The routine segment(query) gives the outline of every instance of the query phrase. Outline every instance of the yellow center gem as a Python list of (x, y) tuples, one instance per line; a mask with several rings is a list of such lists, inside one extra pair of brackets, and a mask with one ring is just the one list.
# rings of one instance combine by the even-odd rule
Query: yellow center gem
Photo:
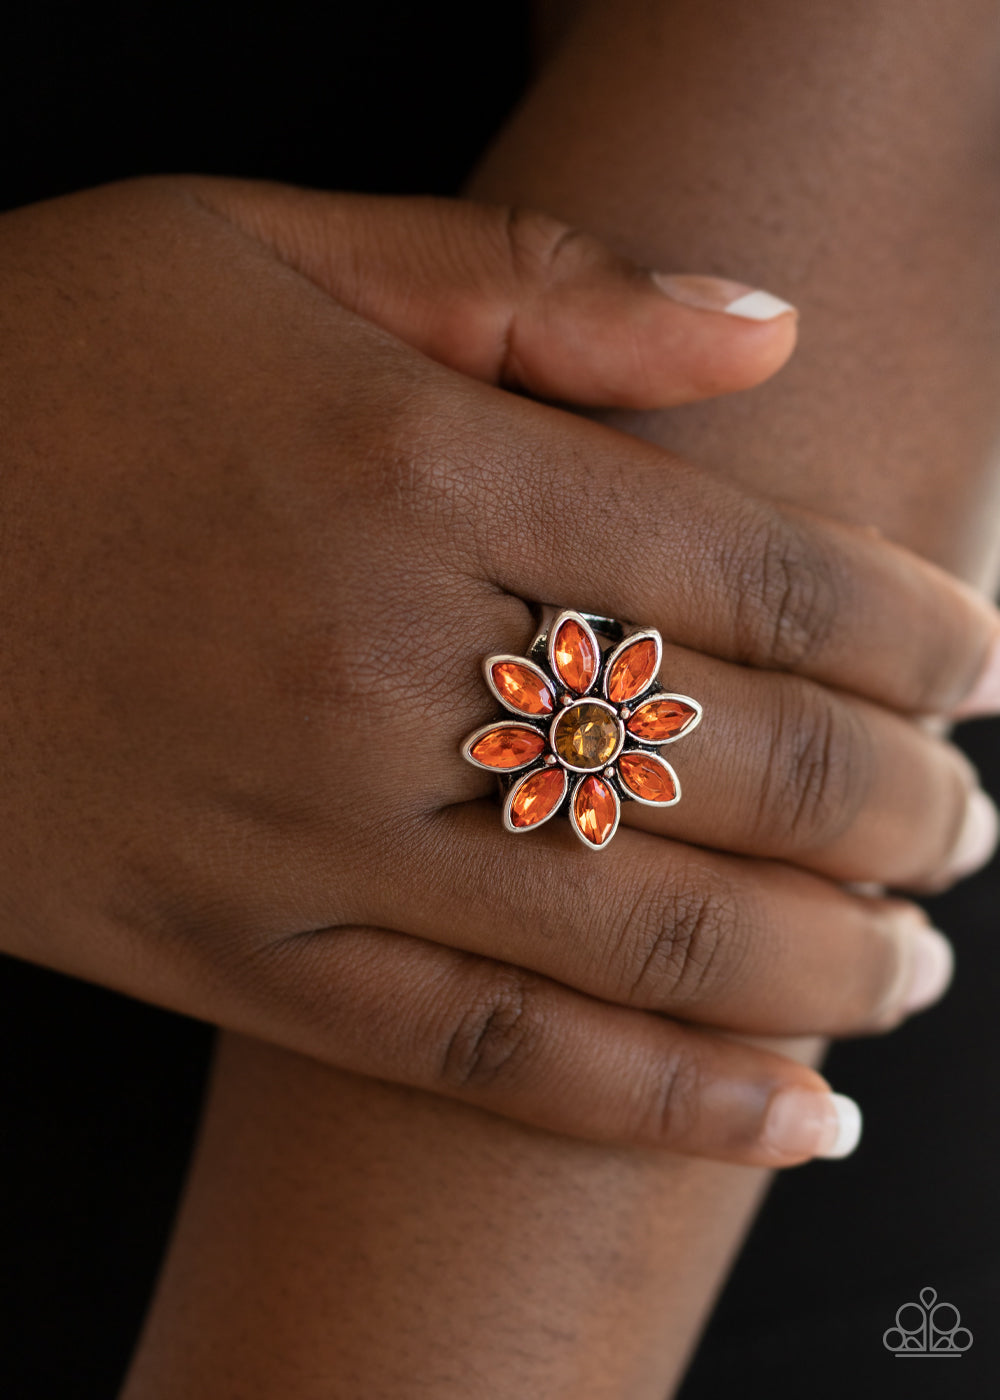
[(619, 728), (614, 715), (608, 710), (594, 703), (584, 702), (568, 707), (559, 717), (555, 725), (553, 744), (557, 754), (565, 762), (577, 769), (599, 769), (609, 762), (617, 750), (619, 742)]

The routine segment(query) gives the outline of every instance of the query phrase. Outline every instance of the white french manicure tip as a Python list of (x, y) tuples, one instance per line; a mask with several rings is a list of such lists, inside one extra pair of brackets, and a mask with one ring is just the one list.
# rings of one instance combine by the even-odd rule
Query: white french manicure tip
[(871, 899), (883, 898), (886, 893), (886, 887), (879, 883), (868, 881), (849, 881), (844, 883), (843, 889), (862, 898)]
[(961, 831), (953, 849), (946, 874), (950, 880), (959, 880), (981, 868), (990, 860), (996, 848), (1000, 823), (996, 807), (987, 794), (980, 789), (974, 789), (969, 797), (968, 805)]
[(789, 303), (763, 290), (753, 290), (726, 305), (724, 309), (726, 314), (746, 319), (763, 322), (770, 321), (790, 312), (795, 312), (796, 308)]
[(912, 936), (910, 982), (902, 1008), (903, 1014), (909, 1015), (933, 1005), (943, 996), (953, 977), (955, 960), (954, 950), (949, 940), (937, 930), (929, 927), (919, 927)]
[(862, 1116), (860, 1108), (856, 1102), (845, 1095), (834, 1093), (829, 1096), (836, 1109), (837, 1121), (835, 1133), (830, 1144), (816, 1155), (825, 1159), (843, 1159), (854, 1151), (860, 1140), (862, 1129)]
[(954, 712), (954, 717), (961, 719), (1000, 713), (1000, 640), (991, 646), (979, 677), (972, 690)]
[(857, 1144), (861, 1130), (861, 1113), (856, 1103), (844, 1095), (798, 1086), (788, 1086), (776, 1092), (770, 1101), (762, 1128), (762, 1144), (775, 1157), (802, 1161), (809, 1158), (833, 1158), (847, 1156)]

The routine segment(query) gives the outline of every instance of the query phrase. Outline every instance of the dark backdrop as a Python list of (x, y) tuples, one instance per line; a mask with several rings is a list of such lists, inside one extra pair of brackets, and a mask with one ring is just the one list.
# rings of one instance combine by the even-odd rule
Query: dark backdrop
[[(183, 170), (262, 176), (332, 187), (408, 192), (452, 192), (525, 80), (526, 5), (450, 4), (254, 5), (37, 1), (0, 26), (0, 203), (7, 207), (125, 175)], [(839, 1046), (829, 1068), (835, 1085), (860, 1099), (868, 1116), (864, 1144), (853, 1160), (787, 1172), (769, 1199), (684, 1389), (683, 1400), (764, 1393), (777, 1400), (946, 1395), (974, 1400), (1000, 1393), (1000, 1352), (993, 1318), (1000, 1318), (997, 1087), (1000, 1077), (994, 1029), (998, 973), (996, 913), (1000, 870), (993, 869), (936, 905), (935, 916), (958, 943), (960, 972), (947, 1003), (890, 1038)], [(0, 959), (0, 1398), (6, 1400), (110, 1400), (126, 1364), (168, 1230), (195, 1124), (211, 1036), (199, 1025), (50, 973)], [(895, 1360), (881, 1345), (896, 1309), (927, 1285), (958, 1306), (977, 1340), (963, 1359)], [(970, 749), (994, 791), (1000, 790), (1000, 726), (982, 723), (969, 730)]]

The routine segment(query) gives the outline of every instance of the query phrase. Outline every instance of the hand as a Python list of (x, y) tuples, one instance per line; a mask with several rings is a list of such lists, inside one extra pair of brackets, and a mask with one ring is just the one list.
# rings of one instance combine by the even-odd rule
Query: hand
[[(648, 408), (749, 386), (777, 368), (793, 348), (793, 318), (758, 323), (683, 304), (590, 240), (540, 219), (433, 201), (376, 201), (206, 180), (163, 180), (113, 187), (7, 215), (0, 223), (0, 377), (4, 390), (0, 685), (5, 948), (356, 1070), (455, 1095), (552, 1129), (776, 1165), (818, 1152), (835, 1124), (824, 1081), (809, 1069), (689, 1023), (751, 1033), (846, 1032), (894, 1024), (921, 997), (917, 958), (942, 956), (919, 911), (903, 901), (857, 898), (824, 878), (918, 884), (949, 879), (969, 857), (960, 835), (983, 802), (966, 761), (904, 717), (965, 704), (999, 637), (995, 613), (938, 570), (874, 538), (753, 499), (664, 453), (469, 376), (557, 399)], [(458, 741), (494, 713), (478, 673), (483, 653), (522, 650), (534, 626), (525, 599), (551, 600), (659, 626), (671, 685), (702, 698), (710, 718), (684, 747), (685, 802), (663, 815), (629, 807), (634, 822), (598, 860), (555, 824), (519, 841), (501, 832), (489, 778), (460, 762)], [(769, 1136), (776, 1093), (790, 1087), (819, 1092), (796, 1140)]]

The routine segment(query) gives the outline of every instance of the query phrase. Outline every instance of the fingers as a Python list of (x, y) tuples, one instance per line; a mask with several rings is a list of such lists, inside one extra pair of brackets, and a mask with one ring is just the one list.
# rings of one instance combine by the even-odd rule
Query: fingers
[(623, 807), (623, 821), (682, 840), (723, 850), (792, 861), (841, 881), (877, 881), (898, 888), (937, 888), (963, 876), (987, 859), (996, 837), (996, 815), (968, 760), (955, 748), (894, 713), (806, 680), (733, 666), (693, 652), (667, 646), (660, 675), (668, 689), (698, 696), (711, 720), (675, 747), (661, 751), (680, 775), (684, 796), (679, 806), (661, 809), (639, 804)]
[[(468, 492), (476, 562), (487, 560), (494, 580), (516, 596), (562, 602), (656, 625), (673, 641), (755, 666), (795, 671), (907, 711), (990, 712), (1000, 705), (1000, 632), (994, 611), (943, 571), (863, 531), (754, 499), (738, 488), (611, 431), (449, 376), (449, 412), (442, 416), (440, 402), (415, 401), (404, 450), (441, 455), (440, 477), (453, 492), (456, 470)], [(342, 302), (463, 372), (578, 402), (649, 408), (760, 382), (791, 349), (794, 317), (754, 321), (679, 302), (678, 295), (704, 301), (710, 278), (652, 281), (592, 239), (543, 218), (455, 202), (336, 196), (244, 181), (186, 180), (190, 193), (232, 220)], [(456, 414), (468, 428), (456, 463)]]
[(297, 937), (272, 948), (239, 1006), (224, 1024), (356, 1072), (446, 1095), (541, 1128), (594, 1141), (642, 1145), (751, 1165), (786, 1166), (817, 1156), (843, 1156), (855, 1146), (861, 1125), (855, 1104), (831, 1094), (825, 1080), (809, 1068), (768, 1051), (641, 1013), (611, 1006), (514, 967), (378, 929), (342, 928)]
[(750, 387), (770, 377), (791, 355), (797, 334), (793, 308), (766, 293), (717, 278), (654, 275), (619, 257), (597, 239), (540, 213), (450, 200), (333, 195), (283, 186), (234, 181), (199, 180), (186, 182), (206, 201), (272, 248), (283, 259), (343, 304), (435, 359), (477, 378), (561, 401), (636, 408), (664, 407)]
[(941, 994), (950, 976), (950, 948), (917, 908), (902, 901), (863, 898), (789, 866), (718, 854), (623, 828), (599, 857), (583, 849), (564, 823), (553, 823), (515, 838), (500, 836), (494, 804), (484, 801), (446, 809), (425, 829), (422, 841), (402, 843), (385, 874), (375, 920), (476, 953), (489, 953), (605, 1000), (732, 1030), (765, 1034), (847, 1034), (886, 1028)]
[[(477, 399), (480, 460), (463, 461), (463, 484), (475, 486), (476, 514), (466, 520), (476, 559), (494, 582), (511, 593), (654, 625), (670, 641), (738, 663), (797, 673), (908, 712), (987, 713), (1000, 708), (1000, 621), (994, 608), (953, 577), (909, 552), (864, 531), (769, 503), (675, 458), (542, 405), (520, 404), (515, 425), (508, 404), (486, 398), (490, 391), (468, 383), (465, 391)], [(455, 445), (443, 444), (453, 474)]]

